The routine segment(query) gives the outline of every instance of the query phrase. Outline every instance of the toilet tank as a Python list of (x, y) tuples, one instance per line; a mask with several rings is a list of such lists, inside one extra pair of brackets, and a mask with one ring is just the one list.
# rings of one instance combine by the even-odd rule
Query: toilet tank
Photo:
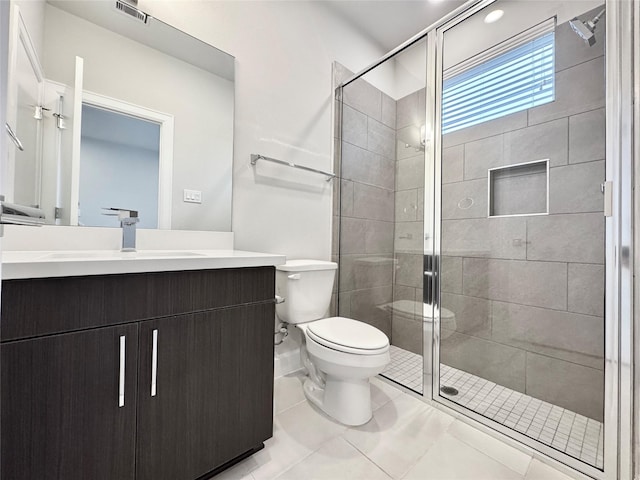
[(276, 294), (284, 298), (284, 303), (276, 304), (276, 312), (280, 320), (292, 324), (302, 323), (324, 318), (329, 310), (333, 285), (337, 264), (332, 262), (313, 260), (292, 260), (276, 267)]

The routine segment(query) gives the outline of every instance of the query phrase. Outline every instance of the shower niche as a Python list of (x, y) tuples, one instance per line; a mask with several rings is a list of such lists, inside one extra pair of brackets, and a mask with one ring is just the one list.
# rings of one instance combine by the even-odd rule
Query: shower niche
[(488, 174), (488, 217), (495, 217), (523, 215), (541, 215), (548, 214), (549, 198), (548, 192), (549, 172), (549, 159), (489, 169)]

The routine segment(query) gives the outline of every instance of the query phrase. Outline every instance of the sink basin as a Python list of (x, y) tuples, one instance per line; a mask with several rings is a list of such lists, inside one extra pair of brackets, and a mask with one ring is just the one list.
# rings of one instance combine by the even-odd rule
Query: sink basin
[(85, 259), (98, 260), (102, 259), (109, 260), (123, 259), (166, 258), (177, 258), (202, 257), (206, 254), (196, 252), (186, 251), (160, 251), (149, 250), (145, 251), (128, 252), (114, 251), (86, 251), (64, 252), (52, 252), (40, 257), (41, 259), (60, 260), (80, 260)]

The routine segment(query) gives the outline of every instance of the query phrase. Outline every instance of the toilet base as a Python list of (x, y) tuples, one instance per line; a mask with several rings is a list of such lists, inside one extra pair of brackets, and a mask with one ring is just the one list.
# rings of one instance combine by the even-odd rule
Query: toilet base
[(358, 426), (367, 423), (372, 417), (371, 396), (369, 379), (341, 379), (327, 375), (325, 379), (325, 388), (320, 387), (309, 378), (305, 380), (303, 388), (306, 398), (324, 412), (341, 423), (350, 426)]

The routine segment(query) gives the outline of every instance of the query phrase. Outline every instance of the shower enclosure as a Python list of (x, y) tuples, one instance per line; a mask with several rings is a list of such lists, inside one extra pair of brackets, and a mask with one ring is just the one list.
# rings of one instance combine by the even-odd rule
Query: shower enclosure
[(612, 190), (624, 183), (622, 155), (606, 141), (621, 132), (618, 103), (606, 103), (618, 80), (609, 54), (622, 40), (606, 30), (623, 18), (621, 3), (497, 0), (469, 4), (356, 75), (336, 64), (336, 167), (340, 179), (334, 202), (334, 255), (339, 267), (333, 313), (361, 320), (379, 328), (390, 338), (392, 362), (382, 376), (464, 415), (595, 478), (614, 478), (626, 468), (618, 459), (627, 454), (616, 437), (629, 429), (620, 420), (625, 397), (616, 390), (624, 379), (616, 338), (622, 338), (622, 305), (613, 302), (625, 279), (615, 252), (623, 237), (614, 233), (622, 225)]
[[(423, 307), (429, 290), (423, 290), (425, 248), (431, 249), (431, 238), (425, 234), (424, 225), (426, 118), (426, 39), (413, 44), (374, 69), (340, 88), (338, 112), (342, 119), (337, 145), (339, 160), (335, 170), (340, 177), (340, 189), (335, 209), (334, 229), (337, 233), (334, 250), (339, 262), (337, 314), (366, 322), (382, 330), (391, 340), (391, 363), (382, 375), (419, 393), (423, 393)], [(353, 75), (337, 64), (336, 73), (343, 78)]]

